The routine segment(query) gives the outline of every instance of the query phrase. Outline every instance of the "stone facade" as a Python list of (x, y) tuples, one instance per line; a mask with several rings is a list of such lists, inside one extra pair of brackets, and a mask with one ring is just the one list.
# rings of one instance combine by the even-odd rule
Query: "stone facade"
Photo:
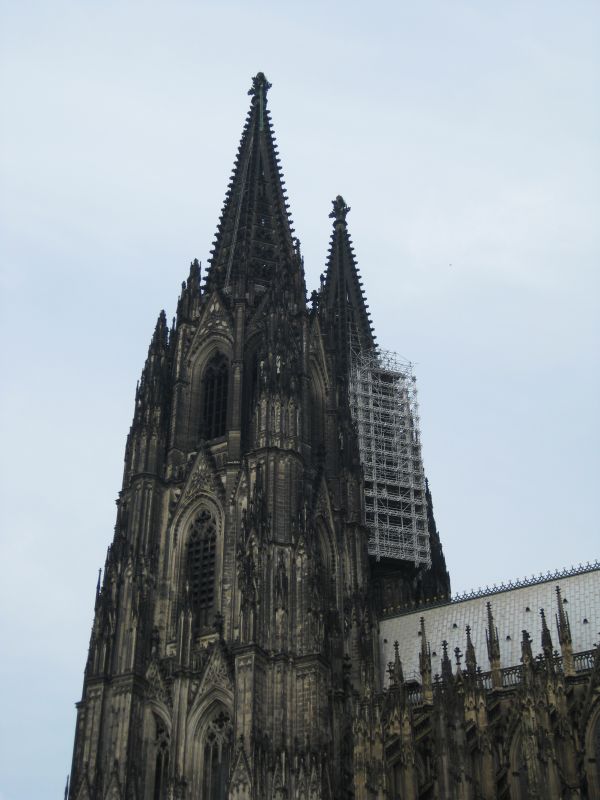
[(522, 666), (509, 683), (503, 677), (494, 625), (489, 623), (490, 673), (479, 673), (472, 645), (466, 644), (465, 664), (453, 668), (446, 654), (435, 680), (424, 628), (420, 640), (419, 683), (405, 680), (397, 647), (385, 685), (379, 632), (388, 603), (428, 603), (449, 597), (450, 587), (428, 488), (427, 504), (431, 567), (368, 560), (362, 470), (348, 400), (349, 341), (361, 349), (374, 348), (374, 337), (345, 219), (349, 209), (340, 196), (333, 202), (331, 248), (321, 285), (307, 304), (302, 256), (291, 226), (267, 103), (268, 82), (260, 72), (252, 82), (250, 107), (204, 283), (196, 261), (182, 287), (172, 328), (160, 313), (136, 395), (114, 534), (98, 589), (76, 730), (69, 796), (73, 800), (251, 800), (308, 800), (597, 796), (600, 737), (599, 660), (576, 661), (567, 619), (559, 618), (560, 658), (543, 636), (543, 655), (535, 660), (528, 635), (522, 637)]

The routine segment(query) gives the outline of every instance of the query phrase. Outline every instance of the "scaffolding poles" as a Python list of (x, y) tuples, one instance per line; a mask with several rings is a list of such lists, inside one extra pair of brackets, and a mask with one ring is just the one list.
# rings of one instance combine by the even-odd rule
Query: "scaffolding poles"
[(370, 531), (369, 552), (379, 560), (383, 557), (399, 559), (429, 566), (431, 562), (430, 555), (425, 492), (425, 481), (421, 453), (416, 382), (411, 363), (403, 360), (395, 353), (378, 349), (365, 351), (351, 351), (349, 392), (351, 412), (357, 428), (360, 454), (364, 474), (366, 523)]

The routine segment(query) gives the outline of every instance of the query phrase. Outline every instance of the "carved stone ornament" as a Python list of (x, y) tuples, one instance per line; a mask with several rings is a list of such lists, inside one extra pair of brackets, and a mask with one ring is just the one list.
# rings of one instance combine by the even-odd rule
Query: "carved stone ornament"
[(237, 751), (235, 762), (230, 781), (230, 797), (240, 798), (249, 796), (249, 791), (252, 785), (249, 766), (242, 740), (240, 742)]
[(158, 664), (156, 661), (152, 661), (149, 666), (146, 672), (146, 679), (148, 687), (148, 696), (156, 699), (169, 705), (171, 704), (171, 700), (169, 691), (162, 678)]
[(210, 302), (204, 311), (201, 318), (190, 349), (190, 358), (211, 334), (218, 334), (230, 340), (232, 337), (232, 321), (229, 313), (220, 298), (218, 292), (214, 292)]
[(181, 502), (185, 504), (200, 494), (204, 492), (211, 494), (223, 495), (223, 484), (217, 475), (211, 462), (210, 457), (207, 453), (201, 451), (196, 458), (195, 462), (188, 478)]
[(212, 689), (221, 689), (227, 692), (233, 692), (233, 686), (226, 659), (222, 646), (217, 643), (209, 656), (203, 673), (199, 681), (194, 683), (192, 687), (192, 703), (197, 696), (201, 696)]

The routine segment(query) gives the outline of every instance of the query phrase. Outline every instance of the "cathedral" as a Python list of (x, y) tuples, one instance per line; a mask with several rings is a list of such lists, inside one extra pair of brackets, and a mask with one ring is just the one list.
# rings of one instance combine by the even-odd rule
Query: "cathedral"
[(340, 195), (332, 202), (330, 247), (320, 285), (308, 298), (299, 241), (294, 237), (267, 99), (270, 85), (261, 72), (253, 78), (249, 108), (207, 270), (194, 261), (182, 286), (173, 323), (160, 312), (136, 392), (133, 421), (127, 440), (115, 531), (97, 587), (92, 630), (77, 717), (72, 767), (65, 797), (74, 800), (511, 800), (600, 797), (600, 660), (596, 637), (600, 620), (600, 569), (597, 563), (523, 584), (512, 584), (453, 599), (423, 466), (411, 370), (378, 348), (348, 228), (348, 206)]

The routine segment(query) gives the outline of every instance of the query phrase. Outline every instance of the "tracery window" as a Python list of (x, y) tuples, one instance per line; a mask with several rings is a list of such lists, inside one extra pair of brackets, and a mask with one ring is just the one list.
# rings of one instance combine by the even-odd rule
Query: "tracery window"
[(216, 521), (207, 509), (202, 509), (193, 522), (188, 542), (187, 563), (187, 578), (191, 600), (195, 631), (197, 632), (212, 625), (215, 589), (216, 529)]
[(231, 735), (232, 728), (230, 717), (222, 711), (209, 723), (205, 736), (202, 785), (202, 800), (226, 800), (230, 761)]
[(153, 800), (166, 800), (167, 796), (169, 759), (169, 735), (164, 725), (157, 718), (156, 723), (156, 752), (154, 782), (154, 789)]
[(226, 435), (226, 425), (228, 390), (228, 365), (224, 356), (218, 354), (208, 364), (205, 370), (203, 382), (203, 404), (204, 434), (207, 439), (211, 439)]

